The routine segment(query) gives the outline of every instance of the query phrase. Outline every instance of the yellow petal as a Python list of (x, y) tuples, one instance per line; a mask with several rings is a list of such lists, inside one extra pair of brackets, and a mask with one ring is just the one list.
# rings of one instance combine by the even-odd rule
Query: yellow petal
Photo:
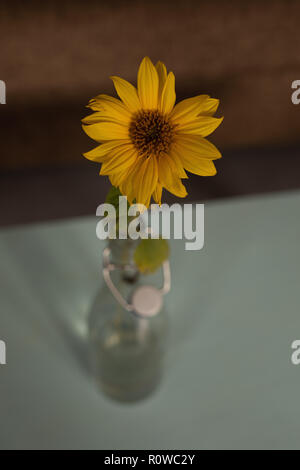
[(127, 175), (128, 169), (127, 169), (120, 172), (111, 174), (109, 175), (109, 179), (112, 185), (116, 187), (119, 187), (122, 183)]
[(136, 175), (137, 189), (137, 193), (136, 197), (137, 203), (141, 203), (146, 205), (148, 207), (150, 202), (151, 196), (157, 184), (158, 178), (158, 174), (157, 161), (155, 157), (151, 156), (146, 158), (140, 168)]
[(131, 173), (136, 166), (136, 162), (134, 162), (134, 163), (132, 166), (122, 170), (118, 172), (115, 172), (109, 175), (109, 178), (112, 185), (116, 187), (120, 187), (129, 174), (131, 174)]
[(180, 123), (176, 129), (178, 134), (188, 134), (199, 135), (204, 137), (210, 134), (220, 125), (224, 118), (217, 118), (206, 116), (199, 116), (199, 117), (190, 122), (186, 123)]
[(140, 169), (144, 161), (144, 158), (139, 157), (136, 161), (135, 165), (134, 166), (129, 168), (127, 173), (126, 176), (122, 182), (120, 186), (120, 190), (123, 195), (127, 196), (128, 200), (130, 204), (136, 199), (137, 195), (137, 190), (136, 186), (138, 183), (137, 177), (136, 176)]
[(111, 122), (119, 124), (125, 126), (129, 126), (130, 119), (129, 117), (126, 121), (125, 117), (116, 111), (112, 110), (106, 111), (108, 110), (102, 110), (100, 111), (92, 113), (94, 114), (89, 115), (82, 119), (82, 123), (85, 124), (92, 124), (106, 121), (107, 122)]
[(111, 78), (113, 82), (118, 95), (123, 102), (131, 112), (137, 112), (141, 107), (140, 101), (138, 97), (137, 91), (135, 87), (127, 81), (119, 77), (113, 76)]
[(161, 205), (162, 191), (162, 185), (158, 182), (155, 189), (153, 193), (153, 197), (154, 201), (160, 205)]
[(112, 141), (104, 143), (98, 146), (90, 151), (83, 154), (84, 157), (92, 161), (99, 162), (101, 162), (105, 160), (110, 152), (114, 149), (115, 149), (125, 144), (129, 144), (131, 142), (124, 140), (125, 141), (117, 140), (116, 141)]
[(159, 83), (158, 74), (156, 69), (151, 61), (147, 56), (142, 61), (139, 68), (138, 73), (137, 81), (138, 85), (138, 93), (142, 107), (145, 109), (153, 109), (157, 108), (158, 92), (159, 87)]
[(84, 124), (91, 124), (96, 123), (101, 121), (101, 116), (100, 118), (101, 113), (98, 111), (99, 112), (95, 112), (83, 118), (81, 121)]
[(96, 98), (92, 98), (94, 99), (91, 99), (86, 107), (92, 109), (94, 111), (99, 111), (103, 109), (103, 107), (100, 101), (96, 101), (98, 100)]
[(170, 72), (167, 77), (165, 84), (162, 91), (160, 108), (162, 112), (166, 114), (171, 112), (174, 106), (176, 100), (175, 85), (175, 78), (174, 73)]
[(151, 156), (147, 158), (139, 158), (134, 168), (128, 172), (120, 187), (122, 194), (126, 195), (131, 204), (134, 199), (138, 203), (144, 204), (148, 207), (150, 202), (151, 196), (157, 184), (158, 178), (158, 171), (156, 158)]
[(122, 194), (128, 198), (128, 201), (131, 205), (135, 197), (133, 193), (132, 176), (136, 170), (139, 165), (139, 162), (137, 162), (134, 167), (135, 168), (131, 167), (126, 174), (126, 176), (121, 182), (119, 185), (119, 188)]
[(128, 127), (117, 123), (109, 122), (99, 122), (94, 124), (88, 125), (82, 125), (83, 129), (89, 137), (99, 142), (108, 140), (125, 139), (127, 140), (129, 137), (128, 131)]
[(170, 117), (174, 123), (185, 123), (193, 121), (196, 118), (202, 116), (211, 116), (215, 113), (217, 109), (219, 104), (219, 100), (211, 98), (207, 95), (198, 95), (198, 96), (186, 99), (180, 102), (176, 105), (171, 113)]
[(122, 122), (127, 125), (128, 125), (131, 118), (131, 114), (124, 104), (118, 99), (111, 97), (107, 95), (100, 95), (95, 98), (95, 104), (90, 105), (89, 107), (97, 112), (89, 116), (81, 121), (87, 124), (89, 123), (96, 122), (96, 118), (100, 118), (104, 120)]
[(118, 177), (120, 174), (121, 173), (117, 173), (109, 175), (109, 179), (111, 184), (113, 185), (111, 186), (117, 187), (119, 186), (121, 182)]
[(172, 148), (170, 152), (169, 151), (171, 170), (175, 173), (181, 178), (187, 179), (188, 177), (183, 167), (181, 160), (176, 152), (172, 152)]
[(201, 95), (186, 99), (176, 104), (176, 105), (171, 113), (170, 117), (174, 123), (181, 122), (188, 122), (196, 118), (200, 111), (202, 104), (210, 97), (207, 95)]
[(199, 110), (199, 115), (202, 116), (213, 116), (217, 110), (220, 101), (217, 99), (210, 98), (206, 99), (203, 103), (201, 103)]
[(173, 148), (177, 149), (176, 153), (181, 155), (188, 154), (192, 154), (199, 158), (203, 159), (208, 159), (213, 160), (221, 158), (222, 156), (218, 149), (210, 142), (204, 138), (200, 136), (187, 134), (178, 136), (174, 144), (173, 143)]
[(167, 78), (167, 70), (165, 64), (160, 61), (158, 61), (155, 67), (157, 71), (159, 80), (158, 99), (158, 105), (160, 106), (161, 95)]
[(100, 175), (105, 175), (122, 172), (131, 166), (135, 163), (137, 157), (137, 153), (131, 144), (127, 144), (129, 145), (124, 145), (111, 152), (110, 153), (109, 157), (105, 159), (104, 163), (103, 163), (100, 171)]
[(187, 194), (187, 192), (176, 172), (173, 171), (173, 167), (171, 159), (167, 154), (162, 154), (164, 155), (160, 155), (158, 163), (159, 178), (159, 182), (170, 192), (174, 194), (179, 197), (185, 197)]
[(121, 111), (130, 115), (130, 111), (128, 109), (120, 99), (111, 96), (106, 94), (100, 94), (95, 97), (89, 101), (87, 107), (95, 111), (100, 111), (104, 109), (105, 109), (108, 104), (113, 104), (117, 105)]
[[(185, 169), (190, 172), (202, 176), (214, 176), (216, 173), (216, 169), (212, 160), (201, 158), (196, 154), (192, 152), (191, 153), (187, 152), (179, 153), (178, 154)], [(177, 146), (173, 145), (173, 152), (177, 152)]]

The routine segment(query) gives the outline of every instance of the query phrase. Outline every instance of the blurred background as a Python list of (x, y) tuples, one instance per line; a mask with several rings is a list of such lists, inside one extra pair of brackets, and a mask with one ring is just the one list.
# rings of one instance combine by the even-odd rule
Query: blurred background
[(300, 2), (296, 0), (228, 0), (116, 1), (29, 1), (1, 0), (0, 9), (1, 50), (0, 65), (0, 79), (5, 81), (7, 89), (6, 105), (0, 105), (1, 136), (0, 183), (0, 225), (11, 225), (95, 213), (96, 208), (103, 200), (109, 186), (107, 179), (98, 175), (99, 166), (83, 158), (82, 153), (96, 146), (81, 130), (80, 119), (90, 112), (84, 107), (90, 98), (100, 93), (115, 94), (109, 75), (119, 75), (135, 83), (138, 65), (146, 54), (155, 62), (160, 59), (175, 73), (177, 98), (181, 99), (203, 93), (221, 99), (218, 116), (225, 115), (224, 123), (210, 138), (221, 150), (224, 158), (217, 162), (218, 175), (212, 178), (190, 177), (187, 186), (190, 200), (204, 201), (208, 199), (299, 188), (300, 184), (299, 132), (300, 108), (291, 102), (291, 82), (300, 78), (299, 31)]

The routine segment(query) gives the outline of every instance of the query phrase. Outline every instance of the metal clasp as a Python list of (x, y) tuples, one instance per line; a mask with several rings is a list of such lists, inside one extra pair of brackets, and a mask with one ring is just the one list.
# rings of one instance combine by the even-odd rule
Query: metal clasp
[(147, 317), (153, 316), (159, 312), (162, 304), (162, 297), (170, 291), (171, 285), (171, 277), (169, 260), (164, 261), (162, 265), (163, 279), (163, 286), (159, 289), (153, 286), (148, 286), (146, 285), (137, 287), (131, 295), (131, 301), (128, 302), (123, 296), (112, 281), (111, 272), (115, 270), (124, 270), (133, 266), (132, 264), (126, 265), (119, 265), (111, 262), (111, 251), (109, 247), (106, 247), (103, 251), (103, 276), (106, 283), (112, 294), (119, 304), (126, 310), (134, 313), (140, 316)]

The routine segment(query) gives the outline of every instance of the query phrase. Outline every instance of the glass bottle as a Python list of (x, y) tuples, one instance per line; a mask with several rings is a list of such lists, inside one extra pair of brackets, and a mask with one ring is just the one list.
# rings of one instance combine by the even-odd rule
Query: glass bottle
[[(109, 396), (119, 401), (132, 402), (142, 399), (149, 395), (158, 385), (162, 376), (163, 360), (167, 336), (167, 316), (164, 307), (154, 316), (145, 318), (125, 309), (115, 298), (106, 283), (104, 282), (96, 297), (91, 310), (89, 320), (90, 343), (93, 372), (100, 387)], [(113, 284), (124, 299), (129, 299), (138, 286), (150, 284), (159, 287), (161, 272), (151, 276), (140, 274), (133, 262), (133, 254), (137, 241), (129, 239), (124, 240), (117, 239), (109, 241), (111, 262), (119, 267), (111, 273)]]

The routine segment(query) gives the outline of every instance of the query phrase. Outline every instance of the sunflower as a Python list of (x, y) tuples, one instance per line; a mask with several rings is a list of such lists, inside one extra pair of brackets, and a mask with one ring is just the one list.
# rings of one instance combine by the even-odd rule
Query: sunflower
[(221, 154), (216, 147), (205, 138), (219, 126), (223, 118), (213, 118), (220, 100), (210, 98), (208, 95), (201, 95), (183, 100), (176, 105), (175, 78), (172, 72), (167, 73), (165, 65), (159, 61), (155, 67), (149, 58), (145, 56), (140, 65), (137, 77), (137, 88), (122, 78), (115, 76), (111, 77), (120, 100), (102, 93), (91, 100), (87, 106), (95, 112), (83, 119), (83, 128), (89, 137), (101, 144), (84, 155), (87, 159), (102, 163), (100, 175), (108, 175), (112, 185), (119, 188), (120, 192), (128, 198), (129, 202), (135, 201), (149, 206), (152, 196), (155, 202), (161, 204), (162, 190), (163, 188), (179, 197), (184, 197), (188, 194), (181, 180), (188, 177), (186, 171), (203, 176), (212, 176), (217, 173), (213, 160), (220, 158)]

